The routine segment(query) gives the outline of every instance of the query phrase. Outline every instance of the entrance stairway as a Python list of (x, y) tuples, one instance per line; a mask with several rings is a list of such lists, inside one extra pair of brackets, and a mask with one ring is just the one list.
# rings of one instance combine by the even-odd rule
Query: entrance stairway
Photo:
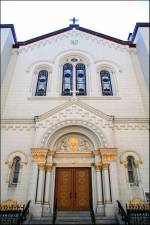
[[(57, 214), (56, 218), (55, 225), (68, 225), (77, 224), (75, 225), (81, 224), (85, 224), (87, 225), (92, 224), (91, 215), (90, 216), (90, 211), (58, 211)], [(114, 217), (110, 217), (100, 216), (97, 215), (95, 219), (96, 225), (117, 225), (116, 219)], [(52, 217), (41, 217), (43, 218), (36, 219), (32, 218), (30, 222), (23, 224), (41, 225), (49, 225), (53, 224), (52, 221)]]
[(61, 211), (57, 212), (57, 215), (55, 223), (56, 225), (59, 224), (85, 224), (89, 225), (87, 224), (92, 224), (91, 220), (90, 211)]

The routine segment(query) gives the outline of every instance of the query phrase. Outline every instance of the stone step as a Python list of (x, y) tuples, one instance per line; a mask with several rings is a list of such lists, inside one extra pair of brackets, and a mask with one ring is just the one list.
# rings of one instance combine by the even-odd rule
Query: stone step
[(55, 225), (59, 225), (57, 224), (61, 225), (59, 224), (64, 225), (69, 225), (70, 223), (70, 225), (74, 224), (78, 225), (83, 224), (87, 225), (91, 225), (93, 224), (89, 221), (76, 221), (72, 222), (68, 221), (56, 221)]
[(90, 221), (91, 219), (91, 217), (80, 217), (82, 216), (78, 217), (80, 216), (76, 217), (71, 216), (69, 217), (65, 217), (61, 216), (63, 217), (58, 217), (57, 216), (56, 221)]
[(60, 215), (64, 216), (67, 215), (65, 216), (69, 216), (72, 215), (70, 216), (75, 215), (79, 215), (86, 216), (90, 216), (90, 212), (88, 211), (58, 211), (57, 214), (57, 216), (62, 216)]
[(96, 224), (103, 225), (117, 225), (118, 224), (115, 218), (110, 216), (109, 217), (103, 216), (96, 216)]

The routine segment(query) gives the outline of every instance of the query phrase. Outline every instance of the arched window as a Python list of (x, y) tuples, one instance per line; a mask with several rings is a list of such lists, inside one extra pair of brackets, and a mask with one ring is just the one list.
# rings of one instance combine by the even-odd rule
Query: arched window
[(20, 168), (20, 159), (21, 161), (20, 157), (16, 156), (13, 160), (11, 173), (11, 177), (10, 178), (11, 184), (15, 184), (18, 183), (19, 174)]
[(73, 78), (73, 68), (72, 64), (66, 63), (68, 64), (64, 64), (63, 69), (63, 76), (62, 91), (62, 95), (72, 95), (72, 94), (71, 90), (72, 92)]
[(109, 71), (105, 70), (102, 70), (100, 73), (101, 82), (102, 90), (102, 95), (107, 96), (111, 96), (113, 95), (112, 88), (111, 80)]
[(128, 165), (127, 163), (128, 175), (129, 183), (132, 185), (136, 185), (137, 187), (138, 184), (137, 173), (134, 157), (133, 156), (129, 156), (127, 157), (127, 161)]
[(38, 79), (37, 84), (35, 96), (46, 96), (47, 83), (48, 77), (48, 71), (46, 70), (41, 70), (38, 75)]
[(76, 91), (77, 95), (86, 95), (86, 76), (85, 65), (83, 64), (77, 64), (76, 67)]

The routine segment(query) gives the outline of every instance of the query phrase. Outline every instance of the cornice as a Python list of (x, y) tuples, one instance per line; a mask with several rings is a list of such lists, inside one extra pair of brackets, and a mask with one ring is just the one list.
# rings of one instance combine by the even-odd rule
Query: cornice
[[(33, 97), (28, 97), (28, 100), (34, 101), (35, 100), (43, 100), (41, 101), (50, 100), (56, 100), (54, 101), (59, 100), (57, 101), (63, 100), (64, 102), (64, 100), (68, 101), (66, 100), (70, 101), (72, 100), (72, 96), (55, 96), (57, 97), (53, 96), (31, 96)], [(121, 100), (121, 97), (117, 96), (77, 96), (77, 99), (80, 100)]]
[(118, 117), (114, 117), (114, 122), (113, 120), (114, 124), (130, 123), (149, 123), (149, 118), (142, 118), (134, 117), (130, 118), (132, 117), (126, 118), (128, 117), (124, 118), (126, 117), (122, 118), (124, 117), (120, 118), (122, 117), (118, 118), (120, 117), (116, 118)]
[(34, 124), (34, 119), (2, 119), (1, 122), (1, 124)]
[(25, 46), (36, 42), (41, 40), (46, 39), (50, 37), (56, 37), (58, 35), (72, 30), (73, 32), (75, 31), (79, 31), (84, 34), (88, 34), (92, 36), (93, 37), (97, 38), (101, 38), (112, 43), (117, 43), (117, 44), (125, 46), (125, 45), (131, 47), (135, 47), (135, 43), (134, 45), (133, 42), (129, 41), (126, 41), (115, 38), (101, 33), (99, 33), (95, 31), (90, 30), (86, 28), (78, 26), (70, 25), (70, 26), (53, 32), (42, 35), (26, 41), (20, 42), (16, 42), (15, 45), (12, 46), (15, 48), (19, 48), (21, 46)]

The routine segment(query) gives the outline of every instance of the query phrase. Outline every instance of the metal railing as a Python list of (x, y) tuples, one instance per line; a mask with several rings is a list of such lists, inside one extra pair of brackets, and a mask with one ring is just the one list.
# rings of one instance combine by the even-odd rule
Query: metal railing
[(52, 224), (55, 225), (55, 223), (57, 215), (57, 198), (54, 203), (54, 207), (53, 214)]
[(25, 221), (29, 212), (29, 208), (30, 204), (31, 201), (27, 201), (29, 202), (25, 205), (2, 205), (1, 203), (0, 208), (0, 224), (7, 225), (22, 225), (23, 223), (23, 221)]
[(93, 225), (97, 224), (96, 223), (94, 210), (93, 209), (92, 200), (90, 200), (90, 209), (91, 221)]
[(126, 203), (126, 208), (128, 219), (128, 224), (131, 225), (149, 225), (150, 223), (150, 203), (145, 203), (143, 204), (129, 204), (127, 205)]
[(123, 220), (125, 225), (149, 225), (150, 217), (150, 205), (149, 203), (141, 204), (126, 204), (126, 212), (119, 201), (117, 200), (119, 212), (120, 215), (121, 213), (122, 220), (122, 222)]
[(126, 212), (119, 201), (118, 199), (117, 201), (119, 212), (120, 216), (121, 214), (122, 221), (126, 222), (125, 223), (125, 225), (129, 224), (128, 223), (128, 217)]

